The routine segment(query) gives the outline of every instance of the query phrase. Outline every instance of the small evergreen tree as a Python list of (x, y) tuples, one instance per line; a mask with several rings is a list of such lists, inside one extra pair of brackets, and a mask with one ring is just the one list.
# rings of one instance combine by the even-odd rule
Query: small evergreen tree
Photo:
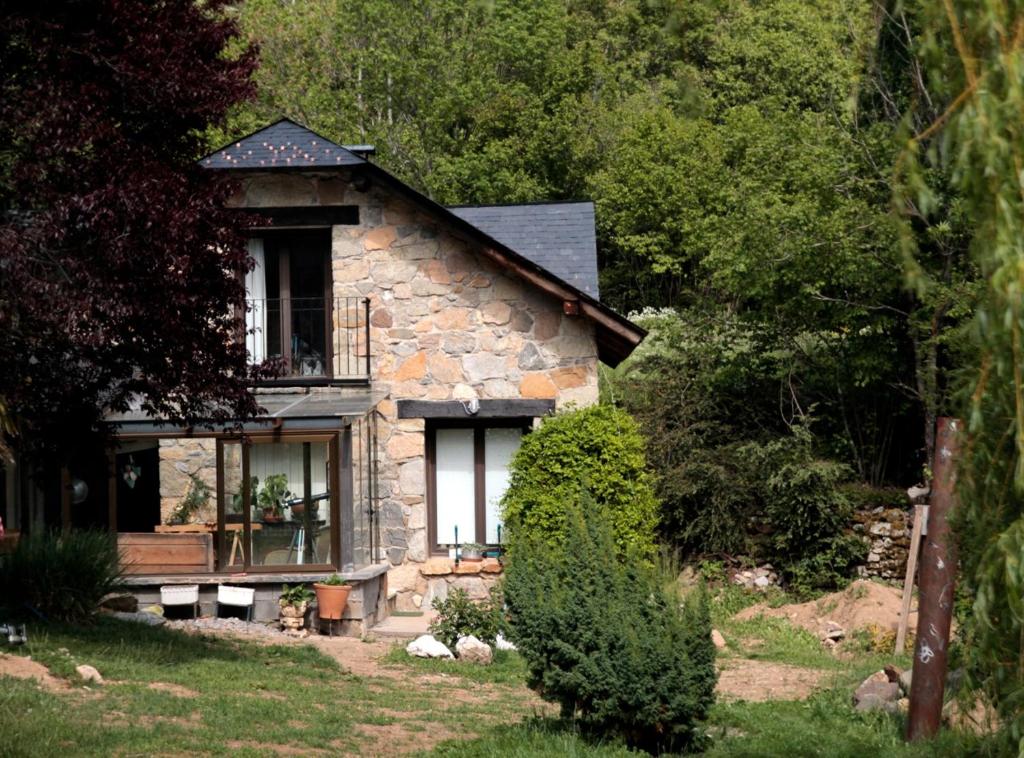
[(572, 550), (554, 549), (536, 534), (521, 539), (507, 569), (505, 591), (512, 635), (528, 665), (529, 685), (545, 698), (560, 705), (563, 717), (576, 719), (585, 730), (601, 735), (618, 735), (631, 746), (655, 752), (697, 748), (703, 743), (702, 724), (714, 699), (716, 675), (707, 599), (698, 592), (684, 603), (656, 569), (631, 555), (618, 559), (611, 516), (584, 497), (583, 503), (566, 507), (566, 536)]

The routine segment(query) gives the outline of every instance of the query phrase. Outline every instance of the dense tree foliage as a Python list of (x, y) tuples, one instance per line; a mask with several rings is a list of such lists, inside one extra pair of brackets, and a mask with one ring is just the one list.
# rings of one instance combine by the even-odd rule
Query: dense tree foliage
[(247, 48), (228, 58), (224, 51), (237, 40), (237, 25), (223, 17), (224, 2), (171, 1), (159, 3), (85, 1), (10, 3), (0, 13), (0, 315), (0, 408), (7, 417), (4, 431), (23, 447), (69, 447), (80, 432), (93, 429), (105, 408), (122, 409), (136, 396), (147, 410), (176, 418), (251, 414), (255, 405), (244, 384), (248, 375), (244, 345), (235, 340), (234, 310), (245, 296), (236, 274), (248, 264), (241, 217), (223, 207), (229, 188), (193, 164), (203, 146), (202, 131), (222, 119), (228, 108), (251, 96), (255, 53)]
[[(980, 0), (950, 0), (926, 15), (924, 42), (927, 63), (922, 77), (952, 105), (942, 114), (910, 136), (903, 159), (907, 204), (934, 213), (954, 186), (964, 213), (975, 221), (969, 247), (985, 284), (972, 332), (978, 355), (965, 373), (964, 391), (968, 425), (962, 443), (963, 457), (957, 489), (962, 502), (957, 516), (963, 574), (974, 607), (963, 619), (969, 644), (965, 646), (977, 679), (998, 708), (1017, 752), (1024, 753), (1024, 496), (1024, 315), (1021, 309), (1024, 286), (1024, 8), (1021, 3)], [(946, 168), (947, 183), (937, 182), (929, 167), (936, 163)], [(918, 284), (926, 289), (933, 284), (922, 275)]]
[[(934, 414), (948, 403), (946, 372), (961, 344), (959, 327), (972, 307), (975, 276), (965, 254), (966, 225), (954, 191), (944, 192), (933, 209), (904, 208), (915, 220), (904, 237), (892, 211), (893, 172), (911, 102), (928, 103), (923, 119), (943, 108), (945, 93), (931, 91), (920, 75), (918, 4), (883, 5), (853, 0), (673, 3), (656, 1), (406, 2), (319, 0), (298, 4), (253, 0), (240, 8), (240, 23), (273, 63), (257, 72), (257, 102), (235, 111), (230, 133), (244, 132), (283, 112), (341, 141), (376, 143), (380, 162), (443, 203), (494, 202), (591, 197), (597, 202), (603, 300), (624, 312), (669, 305), (693, 323), (728, 322), (754, 342), (752, 350), (776, 359), (745, 367), (753, 382), (745, 391), (749, 414), (786, 434), (791, 423), (812, 424), (820, 454), (849, 465), (871, 484), (916, 482), (930, 456)], [(906, 251), (912, 247), (933, 287), (905, 290)], [(948, 174), (938, 162), (927, 169), (942, 183)]]

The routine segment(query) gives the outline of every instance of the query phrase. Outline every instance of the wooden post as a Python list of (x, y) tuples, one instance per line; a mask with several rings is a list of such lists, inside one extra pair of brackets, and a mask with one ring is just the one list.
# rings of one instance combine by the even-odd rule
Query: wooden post
[(916, 504), (915, 509), (915, 514), (908, 556), (901, 608), (901, 612), (895, 644), (895, 655), (901, 655), (904, 651), (915, 576), (923, 527), (928, 517), (929, 505)]
[(955, 486), (955, 471), (961, 421), (944, 417), (938, 420), (937, 427), (933, 482), (926, 537), (921, 559), (919, 611), (907, 732), (908, 739), (914, 741), (935, 736), (940, 726), (947, 665), (948, 644), (952, 613), (956, 564), (955, 543), (951, 538), (948, 517), (956, 503)]

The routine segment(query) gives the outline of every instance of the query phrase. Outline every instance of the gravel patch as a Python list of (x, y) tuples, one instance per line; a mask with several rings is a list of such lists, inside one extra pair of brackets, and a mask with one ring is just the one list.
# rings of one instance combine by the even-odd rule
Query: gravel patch
[(219, 633), (227, 633), (281, 639), (295, 639), (281, 630), (276, 622), (266, 623), (250, 622), (242, 619), (232, 618), (201, 617), (196, 619), (168, 620), (165, 626), (188, 632)]

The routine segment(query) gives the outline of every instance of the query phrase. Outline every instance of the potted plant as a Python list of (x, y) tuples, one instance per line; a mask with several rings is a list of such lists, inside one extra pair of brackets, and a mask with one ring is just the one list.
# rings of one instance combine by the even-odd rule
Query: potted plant
[(284, 503), (293, 496), (288, 487), (287, 474), (271, 474), (266, 477), (257, 497), (257, 502), (263, 513), (263, 521), (270, 523), (283, 522), (283, 511)]
[(285, 629), (298, 630), (304, 626), (305, 615), (309, 602), (314, 598), (314, 594), (306, 585), (298, 584), (293, 587), (285, 584), (281, 595), (279, 599), (281, 624)]
[(351, 588), (336, 572), (323, 582), (314, 583), (318, 609), (318, 615), (321, 620), (340, 620), (346, 607)]
[(463, 543), (461, 550), (461, 559), (464, 561), (481, 561), (485, 550), (485, 546), (478, 543)]
[[(243, 493), (240, 491), (232, 495), (230, 506), (230, 512), (225, 514), (225, 519), (226, 523), (242, 523), (244, 519), (243, 508), (244, 498)], [(255, 498), (259, 483), (259, 478), (253, 475), (250, 479), (250, 489), (251, 497)]]

